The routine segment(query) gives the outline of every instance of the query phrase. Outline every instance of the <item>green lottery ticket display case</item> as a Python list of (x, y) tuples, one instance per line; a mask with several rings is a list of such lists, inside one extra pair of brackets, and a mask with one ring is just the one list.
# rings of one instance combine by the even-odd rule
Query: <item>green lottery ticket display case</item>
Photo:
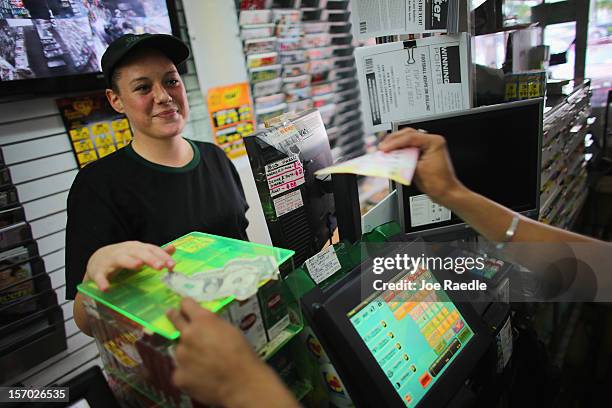
[(172, 385), (171, 377), (174, 367), (173, 351), (181, 335), (166, 317), (166, 311), (178, 307), (183, 296), (193, 297), (205, 308), (219, 315), (241, 329), (254, 349), (278, 371), (281, 376), (300, 398), (311, 389), (309, 382), (294, 371), (296, 367), (288, 365), (282, 357), (286, 344), (302, 330), (303, 322), (298, 302), (278, 275), (278, 267), (292, 267), (293, 251), (196, 232), (192, 232), (169, 243), (177, 247), (174, 256), (176, 264), (173, 272), (155, 270), (147, 267), (138, 272), (122, 271), (113, 280), (109, 290), (102, 293), (92, 281), (81, 284), (78, 289), (83, 296), (95, 339), (107, 372), (117, 384), (131, 388), (140, 400), (136, 405), (172, 407), (186, 407), (199, 405)]

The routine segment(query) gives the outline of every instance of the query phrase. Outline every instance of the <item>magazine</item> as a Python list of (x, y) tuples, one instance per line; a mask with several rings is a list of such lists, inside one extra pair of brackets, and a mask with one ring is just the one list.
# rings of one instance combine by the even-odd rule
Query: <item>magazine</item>
[(426, 33), (442, 33), (447, 32), (448, 27), (456, 26), (458, 22), (458, 8), (455, 4), (456, 0), (353, 0), (351, 13), (353, 36), (359, 40), (390, 35)]

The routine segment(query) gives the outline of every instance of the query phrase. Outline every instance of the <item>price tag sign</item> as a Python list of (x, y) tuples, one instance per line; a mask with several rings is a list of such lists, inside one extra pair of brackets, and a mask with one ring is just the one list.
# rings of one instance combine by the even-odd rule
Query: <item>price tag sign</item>
[(341, 265), (336, 254), (333, 246), (330, 246), (309, 259), (305, 262), (309, 273), (312, 279), (318, 284), (322, 282), (336, 272), (341, 269)]
[(289, 157), (265, 166), (266, 177), (271, 196), (274, 197), (286, 191), (292, 190), (305, 182), (303, 166), (299, 159), (298, 155), (293, 155)]

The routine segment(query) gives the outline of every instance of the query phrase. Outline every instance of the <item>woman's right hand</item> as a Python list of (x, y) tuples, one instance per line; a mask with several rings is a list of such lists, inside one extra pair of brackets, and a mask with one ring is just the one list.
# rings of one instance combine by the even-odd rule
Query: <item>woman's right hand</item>
[(113, 274), (122, 269), (138, 270), (144, 266), (148, 266), (158, 270), (165, 268), (171, 269), (175, 266), (175, 262), (171, 256), (175, 251), (175, 247), (171, 245), (162, 248), (155, 245), (143, 243), (138, 241), (128, 241), (109, 245), (100, 248), (92, 254), (88, 262), (85, 276), (85, 280), (93, 280), (101, 291), (106, 291), (110, 285), (109, 280)]

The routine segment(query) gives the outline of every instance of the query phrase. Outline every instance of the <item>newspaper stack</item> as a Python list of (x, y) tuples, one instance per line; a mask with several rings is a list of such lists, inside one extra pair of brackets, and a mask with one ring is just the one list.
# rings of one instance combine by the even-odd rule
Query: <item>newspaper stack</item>
[(354, 37), (360, 40), (376, 37), (405, 34), (438, 33), (457, 33), (459, 22), (459, 0), (405, 0), (395, 1), (363, 0), (352, 0), (352, 24)]

